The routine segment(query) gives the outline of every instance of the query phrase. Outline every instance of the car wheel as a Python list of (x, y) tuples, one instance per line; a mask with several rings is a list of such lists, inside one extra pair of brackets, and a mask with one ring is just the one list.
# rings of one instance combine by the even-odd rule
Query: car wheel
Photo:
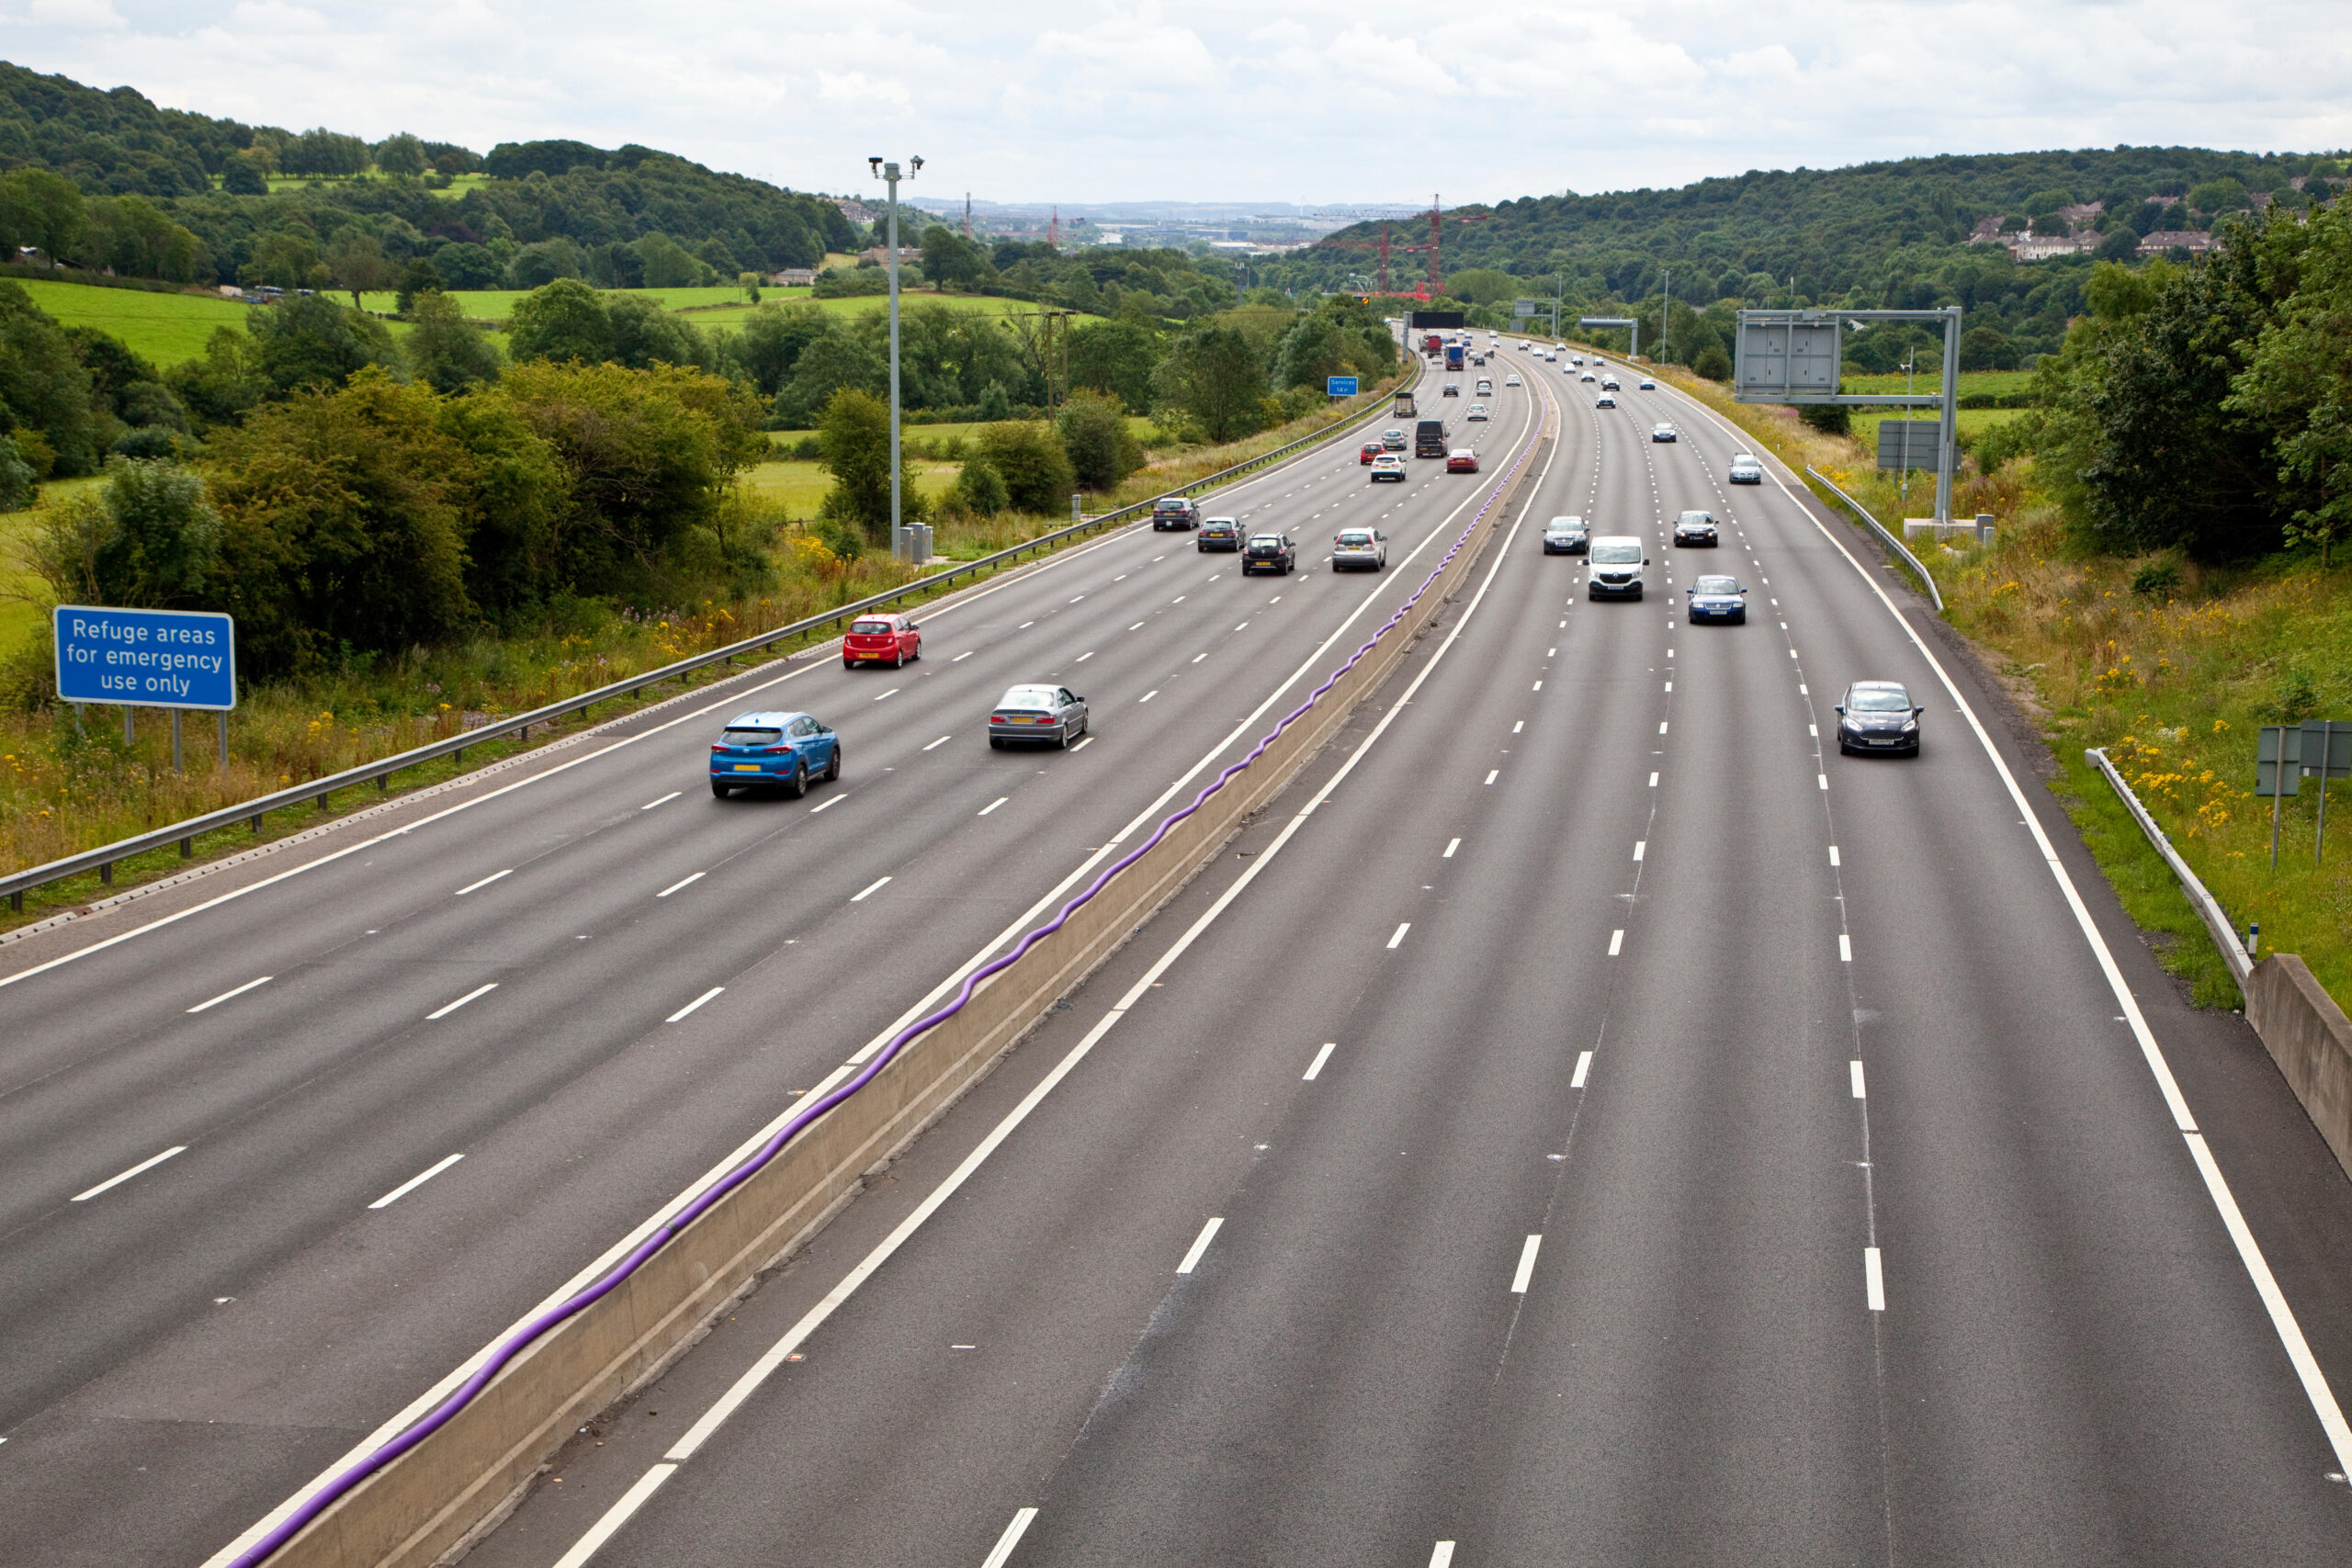
[(793, 773), (785, 787), (786, 797), (796, 799), (805, 797), (808, 786), (808, 774), (805, 761), (796, 759)]
[(842, 666), (845, 671), (854, 671), (856, 667), (857, 661), (845, 657), (842, 660)]
[(906, 660), (905, 655), (902, 649), (894, 651), (891, 667), (895, 670), (902, 669)]
[(823, 777), (828, 781), (838, 781), (841, 776), (842, 765), (842, 748), (837, 740), (832, 749)]
[(712, 795), (718, 799), (728, 798), (731, 792), (731, 785), (714, 779), (710, 785)]
[(989, 742), (991, 749), (1001, 750), (1005, 750), (1007, 742), (1003, 737), (996, 736), (990, 736)]

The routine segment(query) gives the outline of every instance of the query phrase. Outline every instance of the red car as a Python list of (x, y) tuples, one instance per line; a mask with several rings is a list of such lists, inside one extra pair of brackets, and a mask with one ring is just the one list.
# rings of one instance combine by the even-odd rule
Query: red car
[(865, 615), (853, 622), (842, 642), (842, 661), (845, 669), (854, 669), (863, 662), (887, 663), (895, 669), (921, 657), (922, 641), (918, 626), (903, 615)]
[(1478, 473), (1477, 458), (1475, 450), (1464, 448), (1453, 450), (1446, 458), (1446, 471), (1450, 473)]
[(1364, 444), (1360, 452), (1360, 465), (1370, 466), (1385, 449), (1384, 444), (1378, 441)]

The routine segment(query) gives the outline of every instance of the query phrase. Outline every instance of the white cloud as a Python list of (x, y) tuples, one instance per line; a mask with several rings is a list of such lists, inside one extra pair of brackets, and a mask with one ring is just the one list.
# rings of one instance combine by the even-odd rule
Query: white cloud
[(322, 124), (377, 139), (400, 128), (485, 149), (498, 141), (568, 135), (610, 146), (634, 141), (805, 188), (862, 190), (868, 153), (926, 156), (926, 183), (1004, 199), (1079, 201), (1123, 197), (1344, 200), (1494, 199), (1534, 192), (1671, 184), (1756, 167), (1823, 166), (1923, 153), (2147, 143), (2310, 150), (2352, 145), (2352, 7), (2296, 0), (2216, 6), (2189, 0), (1498, 0), (1471, 12), (1365, 13), (1355, 1), (1122, 0), (870, 0), (847, 7), (705, 0), (690, 17), (616, 0), (235, 0), (226, 8), (190, 8), (184, 0), (0, 0), (0, 47), (13, 62), (107, 87), (127, 80), (159, 103), (293, 128)]

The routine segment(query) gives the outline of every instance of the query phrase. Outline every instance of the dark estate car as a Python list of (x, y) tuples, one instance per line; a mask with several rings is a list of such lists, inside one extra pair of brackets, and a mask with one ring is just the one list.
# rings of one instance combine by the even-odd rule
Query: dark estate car
[(1694, 546), (1715, 547), (1719, 542), (1716, 524), (1711, 513), (1702, 510), (1687, 510), (1679, 513), (1672, 531), (1672, 541), (1677, 546)]
[(1295, 569), (1296, 560), (1295, 544), (1287, 536), (1277, 533), (1250, 536), (1244, 550), (1240, 571), (1246, 576), (1262, 568), (1273, 571), (1278, 575), (1287, 575)]
[(1201, 510), (1197, 502), (1188, 498), (1172, 496), (1160, 498), (1154, 504), (1152, 518), (1154, 530), (1188, 530), (1197, 526), (1201, 520)]
[(1866, 681), (1851, 683), (1836, 710), (1840, 716), (1838, 730), (1839, 751), (1844, 754), (1878, 751), (1917, 756), (1920, 744), (1919, 718), (1925, 708), (1913, 704), (1905, 687), (1897, 682)]
[(1237, 520), (1230, 518), (1212, 518), (1204, 520), (1196, 534), (1196, 547), (1201, 552), (1222, 551), (1230, 552), (1241, 549), (1241, 536)]

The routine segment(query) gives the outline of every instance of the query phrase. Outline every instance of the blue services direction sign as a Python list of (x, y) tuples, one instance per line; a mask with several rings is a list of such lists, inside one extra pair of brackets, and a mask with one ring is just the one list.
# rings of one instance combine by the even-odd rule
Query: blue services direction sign
[(1359, 378), (1355, 377), (1329, 376), (1327, 379), (1328, 395), (1334, 397), (1351, 397), (1358, 394)]
[(228, 711), (236, 705), (233, 618), (226, 614), (59, 605), (53, 613), (58, 693), (62, 701)]

